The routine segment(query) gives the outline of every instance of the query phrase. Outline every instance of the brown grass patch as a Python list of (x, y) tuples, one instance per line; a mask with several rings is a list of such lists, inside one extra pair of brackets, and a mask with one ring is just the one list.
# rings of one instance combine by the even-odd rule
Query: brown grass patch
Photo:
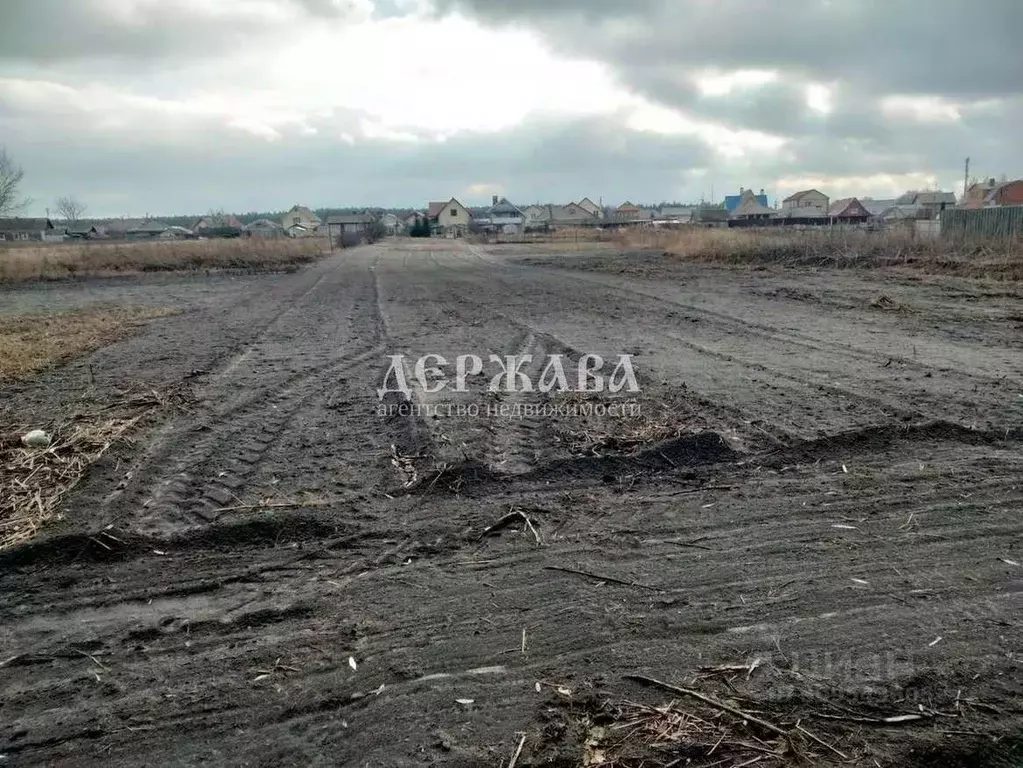
[(965, 243), (916, 236), (903, 232), (871, 232), (859, 230), (818, 230), (681, 228), (676, 230), (630, 230), (619, 234), (619, 243), (624, 247), (662, 250), (665, 254), (681, 258), (723, 264), (827, 267), (833, 268), (904, 267), (932, 273), (1004, 280), (1023, 280), (1023, 242), (1011, 239), (998, 239)]
[(292, 269), (321, 257), (329, 251), (326, 238), (247, 238), (195, 241), (93, 243), (83, 244), (44, 244), (33, 246), (0, 248), (0, 283), (90, 277), (103, 277), (150, 272), (185, 271), (276, 271)]
[(150, 319), (174, 314), (176, 310), (144, 307), (121, 307), (102, 309), (88, 309), (52, 315), (30, 315), (11, 317), (0, 316), (0, 381), (24, 378), (105, 346), (132, 332)]

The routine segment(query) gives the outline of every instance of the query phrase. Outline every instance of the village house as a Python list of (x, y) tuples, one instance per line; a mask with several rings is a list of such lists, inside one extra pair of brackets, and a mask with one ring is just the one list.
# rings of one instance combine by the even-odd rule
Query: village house
[(291, 238), (300, 238), (316, 236), (318, 227), (312, 228), (299, 224), (293, 224), (284, 228), (284, 231), (287, 236)]
[(66, 227), (66, 233), (69, 238), (79, 240), (91, 240), (102, 239), (107, 236), (105, 227), (101, 225), (89, 224), (77, 222)]
[(747, 189), (742, 193), (740, 203), (731, 213), (731, 218), (737, 221), (746, 222), (765, 221), (771, 218), (776, 212), (761, 202), (758, 196), (754, 194), (752, 190)]
[(900, 206), (909, 205), (919, 206), (926, 213), (926, 218), (935, 219), (944, 209), (955, 207), (957, 203), (955, 194), (951, 192), (933, 191), (909, 191), (896, 199), (895, 204)]
[(125, 239), (127, 235), (127, 231), (141, 226), (146, 221), (142, 219), (118, 218), (120, 219), (112, 219), (104, 222), (103, 226), (106, 232), (107, 237), (114, 239)]
[(526, 216), (523, 211), (513, 204), (509, 202), (507, 198), (499, 198), (493, 195), (492, 205), (485, 215), (489, 222), (489, 228), (497, 232), (510, 235), (520, 235), (524, 232), (526, 223)]
[(800, 212), (815, 211), (820, 214), (824, 214), (828, 211), (829, 205), (829, 200), (828, 196), (815, 189), (810, 189), (797, 192), (782, 200), (782, 211), (789, 211), (791, 210)]
[(56, 227), (49, 218), (1, 218), (0, 223), (0, 240), (11, 242), (21, 241), (26, 242), (58, 242), (64, 240), (64, 230)]
[(585, 211), (593, 217), (599, 219), (603, 217), (603, 212), (601, 208), (588, 197), (584, 197), (583, 199), (574, 204)]
[(868, 212), (872, 218), (878, 219), (886, 212), (896, 205), (894, 198), (881, 199), (867, 198), (859, 198), (861, 204)]
[[(734, 213), (745, 198), (746, 193), (753, 194), (752, 189), (747, 189), (740, 187), (739, 193), (735, 195), (726, 195), (724, 202), (724, 206), (729, 213)], [(768, 206), (768, 199), (763, 189), (761, 189), (759, 194), (754, 196), (757, 202), (766, 209)]]
[(619, 205), (615, 210), (615, 220), (627, 222), (633, 221), (638, 221), (643, 219), (643, 211), (639, 206), (632, 204), (629, 200)]
[(446, 202), (429, 202), (427, 217), (433, 228), (444, 237), (463, 237), (468, 233), (472, 219), (469, 210), (456, 199), (453, 198)]
[(564, 206), (550, 205), (550, 222), (555, 225), (566, 226), (587, 226), (594, 225), (599, 221), (594, 215), (577, 203), (570, 203)]
[(657, 218), (662, 221), (677, 222), (687, 222), (691, 219), (694, 208), (689, 206), (662, 206), (658, 212)]
[(399, 234), (404, 228), (404, 224), (403, 217), (391, 212), (385, 212), (378, 219), (384, 232), (388, 236), (393, 236)]
[(550, 221), (550, 205), (531, 204), (522, 209), (524, 215), (526, 219), (525, 223), (527, 228), (536, 228), (544, 226)]
[(722, 206), (706, 205), (701, 205), (693, 209), (689, 222), (693, 224), (705, 227), (718, 228), (728, 227), (729, 217), (730, 215), (728, 210)]
[(239, 235), (245, 227), (234, 215), (208, 215), (198, 219), (193, 225), (191, 229), (194, 234), (202, 236), (213, 236)]
[(284, 236), (284, 231), (279, 224), (268, 219), (258, 219), (244, 226), (244, 231), (249, 237), (270, 238), (278, 238)]
[(870, 212), (855, 197), (851, 197), (834, 201), (828, 211), (828, 216), (831, 221), (835, 223), (850, 224), (859, 224), (867, 222), (871, 217)]
[(290, 230), (297, 227), (302, 234), (306, 234), (314, 233), (318, 227), (322, 224), (322, 221), (312, 210), (305, 206), (295, 205), (282, 217), (281, 225), (286, 230)]
[(976, 183), (968, 187), (961, 207), (968, 208), (978, 208), (1002, 206), (1018, 206), (1023, 205), (1023, 180), (997, 182), (993, 177), (984, 183)]
[(147, 220), (125, 231), (125, 235), (128, 240), (174, 240), (187, 239), (193, 237), (193, 233), (185, 227), (170, 225), (158, 220)]

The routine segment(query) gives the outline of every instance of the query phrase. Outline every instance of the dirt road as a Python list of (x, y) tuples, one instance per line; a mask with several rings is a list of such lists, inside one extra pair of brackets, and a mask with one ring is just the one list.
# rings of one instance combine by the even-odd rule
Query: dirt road
[[(162, 390), (187, 381), (195, 399), (107, 457), (66, 506), (66, 523), (36, 543), (0, 556), (0, 750), (4, 764), (507, 765), (525, 735), (517, 765), (601, 765), (631, 731), (612, 728), (627, 700), (659, 706), (679, 697), (624, 678), (638, 674), (690, 687), (789, 728), (796, 721), (834, 747), (806, 741), (811, 762), (871, 765), (1018, 764), (1021, 758), (1021, 618), (1023, 614), (1023, 318), (1018, 291), (979, 284), (849, 272), (757, 272), (674, 265), (656, 257), (534, 253), (445, 242), (402, 242), (345, 251), (302, 272), (195, 289), (139, 285), (188, 309), (39, 381), (3, 392), (6, 407), (21, 415), (50, 413), (89, 387), (112, 390), (133, 381)], [(481, 355), (633, 356), (641, 415), (615, 419), (567, 409), (552, 417), (503, 415), (500, 406), (594, 403), (594, 399), (486, 392), (482, 376), (464, 393), (413, 391), (412, 405), (477, 404), (479, 416), (382, 414), (378, 392), (391, 355)], [(689, 756), (693, 765), (790, 762), (748, 735), (724, 738), (719, 748), (685, 752), (634, 737), (649, 765)], [(485, 528), (518, 511), (513, 523), (484, 536)]]

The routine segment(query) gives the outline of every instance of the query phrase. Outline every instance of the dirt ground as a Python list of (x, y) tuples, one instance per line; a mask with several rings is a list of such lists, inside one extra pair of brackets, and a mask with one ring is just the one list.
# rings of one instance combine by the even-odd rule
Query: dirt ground
[[(46, 423), (73, 403), (139, 387), (188, 392), (187, 406), (168, 409), (136, 438), (109, 451), (65, 506), (65, 521), (35, 542), (0, 554), (0, 759), (5, 765), (168, 764), (423, 766), (731, 765), (1023, 765), (1023, 546), (1023, 305), (1019, 286), (889, 272), (720, 269), (644, 254), (473, 246), (453, 241), (395, 242), (344, 251), (291, 276), (136, 279), (5, 291), (2, 306), (70, 306), (116, 299), (184, 310), (56, 371), (0, 390), (0, 417), (19, 424)], [(480, 416), (381, 415), (378, 394), (391, 354), (565, 355), (572, 362), (589, 353), (633, 356), (641, 416), (508, 417), (485, 405), (545, 404), (530, 393), (490, 395), (475, 378), (468, 394), (413, 392), (414, 404), (480, 404)], [(663, 680), (706, 697), (669, 691), (641, 678)]]

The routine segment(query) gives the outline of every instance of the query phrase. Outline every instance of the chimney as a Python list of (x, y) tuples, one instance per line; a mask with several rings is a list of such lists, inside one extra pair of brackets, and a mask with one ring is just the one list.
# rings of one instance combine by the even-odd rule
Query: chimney
[(498, 204), (498, 196), (493, 194), (492, 199), (492, 205), (495, 206)]
[(988, 186), (994, 187), (996, 183), (995, 177), (991, 177), (988, 182)]
[(745, 191), (743, 187), (741, 185), (739, 190), (741, 195), (744, 191)]
[(759, 194), (762, 196), (765, 194), (764, 190), (762, 187)]

